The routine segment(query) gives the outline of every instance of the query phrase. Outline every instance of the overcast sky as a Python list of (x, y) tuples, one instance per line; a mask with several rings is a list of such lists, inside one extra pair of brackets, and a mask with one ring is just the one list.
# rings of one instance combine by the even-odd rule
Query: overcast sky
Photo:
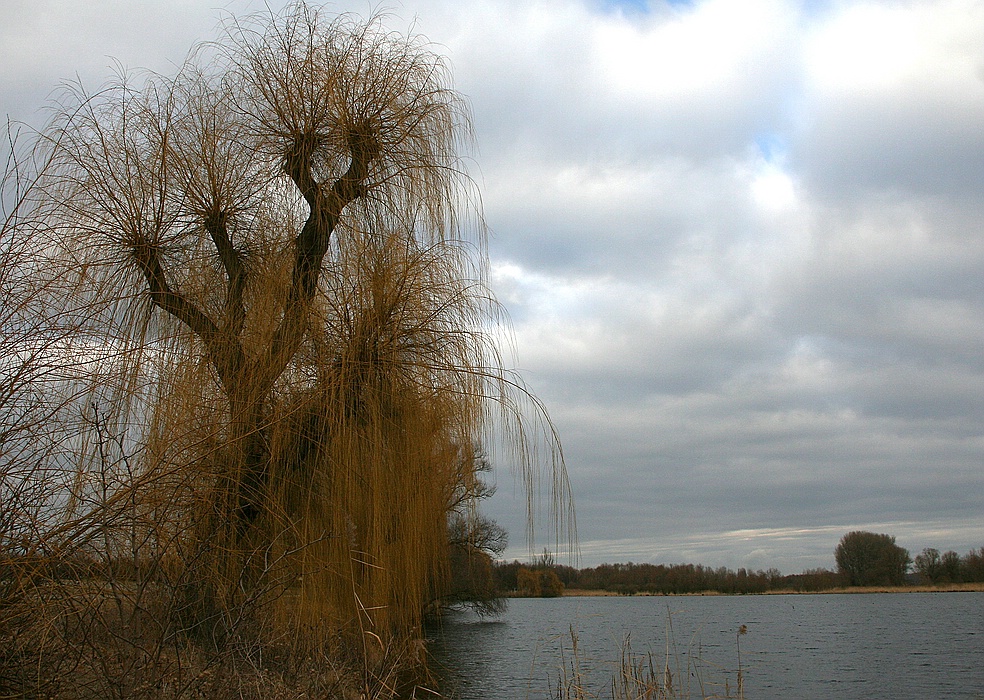
[[(457, 88), (472, 101), (478, 146), (474, 162), (490, 227), (493, 288), (513, 319), (521, 375), (548, 407), (562, 437), (577, 508), (582, 565), (621, 561), (780, 568), (785, 574), (833, 564), (833, 549), (841, 535), (857, 528), (889, 533), (914, 554), (928, 546), (965, 552), (984, 545), (984, 4), (973, 0), (785, 0), (409, 0), (389, 4), (391, 28), (404, 31), (412, 24), (450, 58)], [(114, 58), (127, 67), (170, 72), (196, 40), (213, 38), (220, 18), (264, 8), (252, 0), (1, 0), (0, 5), (0, 114), (38, 124), (45, 119), (41, 108), (58, 81), (78, 75), (92, 88), (108, 78)], [(511, 531), (508, 557), (525, 558), (523, 498), (504, 468), (489, 513)], [(337, 2), (331, 7), (367, 14), (370, 2)]]

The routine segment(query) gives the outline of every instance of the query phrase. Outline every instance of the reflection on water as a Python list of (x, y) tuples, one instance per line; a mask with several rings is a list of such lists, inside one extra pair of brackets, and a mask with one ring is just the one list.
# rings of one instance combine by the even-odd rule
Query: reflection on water
[(460, 700), (538, 700), (550, 697), (565, 669), (570, 677), (572, 628), (578, 637), (580, 669), (597, 697), (610, 697), (610, 684), (627, 638), (634, 653), (653, 652), (661, 664), (670, 641), (670, 665), (695, 681), (695, 670), (706, 681), (734, 684), (738, 664), (737, 631), (743, 623), (749, 632), (740, 638), (741, 664), (745, 677), (745, 694), (750, 700), (912, 698), (984, 698), (984, 593), (908, 593), (892, 594), (766, 596), (515, 599), (500, 620), (483, 620), (469, 613), (454, 613), (430, 631), (431, 649), (447, 693)]

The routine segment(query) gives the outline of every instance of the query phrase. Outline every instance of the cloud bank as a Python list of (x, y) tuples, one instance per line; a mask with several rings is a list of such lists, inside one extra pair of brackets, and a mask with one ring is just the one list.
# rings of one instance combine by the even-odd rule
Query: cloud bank
[[(547, 405), (562, 437), (576, 501), (583, 565), (619, 560), (781, 568), (786, 574), (833, 563), (833, 546), (851, 528), (889, 532), (915, 553), (927, 546), (964, 552), (984, 545), (984, 14), (984, 2), (965, 0), (870, 1), (702, 0), (687, 2), (408, 0), (392, 8), (391, 27), (422, 31), (451, 60), (458, 87), (472, 102), (478, 146), (474, 161), (489, 226), (494, 289), (513, 320), (520, 372)], [(219, 11), (203, 0), (175, 4), (45, 1), (7, 3), (0, 35), (0, 107), (14, 118), (39, 121), (38, 108), (59, 79), (78, 76), (98, 86), (114, 56), (126, 65), (168, 71), (197, 39), (209, 38), (222, 14), (262, 10), (261, 2), (230, 1)], [(525, 557), (523, 500), (501, 463), (498, 494), (488, 507), (514, 536), (510, 556)], [(368, 13), (366, 3), (339, 2), (336, 9)]]

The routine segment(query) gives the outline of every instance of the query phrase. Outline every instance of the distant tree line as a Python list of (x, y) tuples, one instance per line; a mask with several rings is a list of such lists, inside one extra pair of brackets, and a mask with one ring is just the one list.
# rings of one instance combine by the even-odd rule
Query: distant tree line
[(934, 584), (984, 582), (984, 547), (977, 550), (972, 550), (962, 557), (952, 550), (940, 554), (939, 550), (932, 548), (927, 548), (914, 558), (914, 570), (922, 582)]
[(945, 584), (984, 583), (984, 547), (961, 556), (952, 550), (942, 553), (938, 549), (928, 548), (914, 558), (889, 535), (855, 531), (847, 534), (840, 540), (834, 552), (837, 569), (818, 568), (785, 576), (777, 569), (758, 570), (719, 568), (690, 564), (614, 563), (580, 569), (557, 564), (547, 551), (528, 564), (517, 561), (496, 563), (493, 569), (494, 587), (503, 594), (530, 597), (560, 596), (564, 590), (598, 590), (627, 595), (642, 594), (689, 594), (707, 592), (727, 594), (752, 594), (775, 591), (817, 592), (845, 587), (900, 586), (911, 584)]
[[(729, 594), (750, 594), (785, 589), (808, 591), (819, 591), (844, 585), (842, 577), (834, 571), (819, 569), (792, 576), (784, 576), (776, 569), (751, 571), (745, 568), (734, 570), (723, 567), (716, 568), (692, 564), (671, 565), (624, 562), (580, 569), (556, 564), (549, 571), (555, 575), (563, 590), (602, 590), (626, 595), (643, 594), (686, 594), (712, 591)], [(503, 593), (533, 597), (544, 596), (543, 592), (537, 594), (527, 583), (532, 572), (545, 576), (545, 571), (540, 564), (524, 564), (518, 561), (498, 563), (495, 568), (496, 584)]]
[(976, 583), (984, 582), (984, 547), (977, 550), (970, 550), (964, 557), (952, 550), (942, 553), (936, 548), (926, 548), (912, 560), (907, 550), (897, 545), (893, 536), (862, 531), (847, 533), (841, 540), (834, 551), (839, 574), (852, 586), (897, 586), (909, 583), (926, 585)]

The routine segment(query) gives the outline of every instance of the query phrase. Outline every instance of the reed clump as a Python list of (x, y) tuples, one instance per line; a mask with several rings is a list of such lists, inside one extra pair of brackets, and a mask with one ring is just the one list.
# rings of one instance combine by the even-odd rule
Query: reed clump
[(605, 693), (604, 684), (584, 670), (587, 664), (576, 630), (570, 627), (570, 651), (562, 650), (564, 659), (556, 688), (551, 696), (557, 700), (586, 700), (607, 697), (613, 700), (723, 700), (727, 699), (744, 700), (744, 672), (741, 666), (740, 637), (747, 633), (747, 626), (741, 625), (736, 634), (737, 669), (734, 686), (726, 676), (723, 680), (708, 679), (706, 665), (692, 643), (685, 652), (678, 649), (673, 635), (672, 616), (668, 616), (665, 651), (661, 655), (651, 651), (640, 653), (633, 651), (630, 638), (626, 636), (621, 647), (621, 656)]
[(572, 509), (559, 441), (541, 404), (504, 365), (499, 349), (500, 312), (486, 285), (485, 230), (460, 152), (471, 138), (467, 106), (451, 86), (448, 65), (420, 38), (387, 32), (380, 18), (333, 17), (300, 0), (282, 11), (228, 22), (222, 40), (198, 46), (175, 76), (122, 74), (96, 92), (68, 84), (53, 107), (51, 123), (22, 151), (13, 137), (4, 182), (2, 342), (16, 351), (0, 387), (3, 493), (0, 521), (0, 682), (10, 693), (103, 697), (294, 697), (301, 694), (396, 698), (427, 686), (419, 677), (421, 616), (448, 591), (449, 522), (476, 522), (483, 451), (490, 450), (514, 467), (532, 502), (544, 492), (559, 530), (573, 537)]

